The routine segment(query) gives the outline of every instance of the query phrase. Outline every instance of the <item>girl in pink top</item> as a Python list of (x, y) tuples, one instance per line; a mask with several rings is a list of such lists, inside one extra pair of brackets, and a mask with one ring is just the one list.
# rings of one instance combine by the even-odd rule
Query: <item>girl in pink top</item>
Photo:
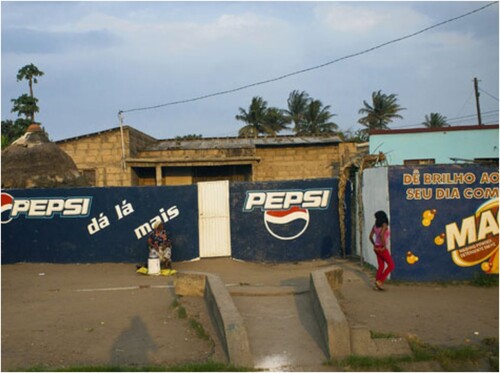
[[(389, 242), (390, 233), (389, 226), (389, 222), (386, 213), (383, 211), (379, 211), (375, 213), (375, 223), (369, 235), (370, 242), (373, 244), (375, 253), (377, 257), (378, 269), (376, 274), (375, 289), (384, 290), (383, 284), (388, 276), (394, 269), (394, 263), (387, 247)], [(384, 268), (386, 264), (388, 266)]]

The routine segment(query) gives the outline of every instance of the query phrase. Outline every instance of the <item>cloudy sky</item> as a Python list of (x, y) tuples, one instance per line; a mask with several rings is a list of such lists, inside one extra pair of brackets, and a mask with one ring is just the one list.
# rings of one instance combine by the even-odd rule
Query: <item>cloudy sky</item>
[(239, 107), (247, 109), (253, 96), (261, 96), (271, 106), (285, 108), (289, 93), (294, 90), (306, 91), (311, 97), (321, 100), (336, 115), (333, 119), (343, 131), (360, 129), (358, 111), (375, 90), (397, 95), (404, 118), (391, 123), (390, 128), (418, 128), (429, 113), (436, 112), (446, 116), (452, 125), (477, 124), (473, 79), (478, 77), (483, 123), (498, 123), (499, 93), (499, 7), (497, 3), (473, 14), (403, 40), (351, 58), (343, 58), (408, 35), (489, 4), (485, 2), (286, 2), (17, 2), (1, 1), (1, 119), (15, 119), (10, 100), (28, 92), (27, 82), (16, 82), (17, 70), (31, 62), (45, 73), (34, 89), (41, 110), (36, 119), (46, 128), (53, 141), (112, 128), (119, 124), (117, 112), (181, 101), (250, 85), (341, 59), (337, 62), (280, 80), (201, 100), (154, 109), (125, 112), (123, 122), (159, 139), (192, 134), (214, 137), (235, 136), (243, 124), (235, 119)]

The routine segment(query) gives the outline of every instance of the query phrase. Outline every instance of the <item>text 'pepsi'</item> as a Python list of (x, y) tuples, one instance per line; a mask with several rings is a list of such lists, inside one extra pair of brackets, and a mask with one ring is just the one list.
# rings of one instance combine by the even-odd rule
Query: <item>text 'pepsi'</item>
[(38, 217), (44, 217), (48, 218), (57, 214), (63, 217), (79, 217), (86, 216), (89, 214), (92, 197), (70, 197), (68, 198), (44, 198), (22, 199), (15, 198), (12, 203), (11, 218), (15, 218), (24, 214), (27, 218)]
[(288, 191), (247, 191), (243, 211), (252, 211), (256, 208), (263, 210), (285, 210), (294, 207), (299, 207), (305, 209), (325, 209), (329, 206), (332, 189), (330, 187), (325, 189), (298, 190)]

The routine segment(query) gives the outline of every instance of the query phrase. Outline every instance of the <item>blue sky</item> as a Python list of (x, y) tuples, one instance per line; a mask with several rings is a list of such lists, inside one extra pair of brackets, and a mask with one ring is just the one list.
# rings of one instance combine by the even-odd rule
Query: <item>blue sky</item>
[[(488, 4), (484, 2), (285, 2), (15, 2), (1, 1), (2, 56), (1, 63), (1, 119), (15, 119), (10, 100), (28, 92), (27, 82), (15, 82), (19, 67), (32, 63), (46, 73), (35, 87), (35, 95), (39, 100), (40, 112), (37, 117), (54, 141), (118, 126), (118, 111), (164, 104), (236, 88), (325, 63), (407, 35)], [(479, 78), (481, 109), (484, 123), (498, 123), (499, 71), (499, 9), (497, 3), (479, 12), (397, 43), (311, 71), (274, 82), (203, 100), (156, 109), (125, 113), (123, 122), (159, 139), (192, 134), (214, 137), (236, 136), (243, 123), (235, 119), (239, 107), (247, 109), (253, 96), (261, 96), (271, 106), (285, 108), (289, 92), (304, 89), (311, 97), (321, 100), (336, 115), (333, 119), (343, 131), (360, 129), (358, 111), (375, 90), (397, 95), (404, 118), (391, 123), (390, 128), (418, 128), (430, 112), (437, 112), (445, 116), (455, 125), (477, 124), (473, 77)]]

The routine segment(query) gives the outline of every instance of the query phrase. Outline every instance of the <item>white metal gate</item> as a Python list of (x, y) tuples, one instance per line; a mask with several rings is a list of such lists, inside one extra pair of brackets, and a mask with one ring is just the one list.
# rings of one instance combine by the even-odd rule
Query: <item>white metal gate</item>
[(229, 200), (229, 181), (216, 181), (214, 182), (204, 182), (198, 183), (199, 238), (199, 247), (200, 257), (212, 257), (231, 256), (230, 223)]

